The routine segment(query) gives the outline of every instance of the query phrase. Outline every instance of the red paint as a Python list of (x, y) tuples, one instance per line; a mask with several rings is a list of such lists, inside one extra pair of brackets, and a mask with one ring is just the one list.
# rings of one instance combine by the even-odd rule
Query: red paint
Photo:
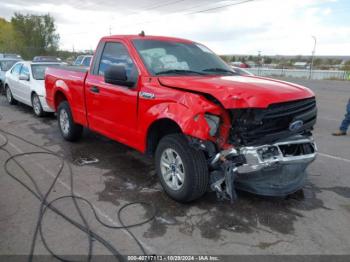
[[(104, 83), (103, 77), (94, 75), (89, 72), (78, 72), (57, 68), (48, 68), (45, 80), (46, 86), (47, 102), (53, 108), (57, 109), (60, 98), (64, 95), (70, 104), (75, 122), (79, 123), (106, 136), (142, 151), (146, 150), (147, 133), (153, 122), (165, 118), (170, 119), (178, 124), (184, 134), (205, 140), (211, 140), (217, 143), (221, 149), (227, 146), (227, 139), (231, 121), (229, 114), (225, 109), (232, 108), (264, 108), (273, 103), (284, 102), (311, 97), (315, 95), (307, 88), (294, 84), (260, 77), (246, 76), (167, 76), (155, 77), (149, 74), (141, 59), (131, 43), (131, 39), (144, 38), (168, 41), (191, 41), (165, 37), (139, 36), (112, 36), (101, 39), (100, 44), (109, 41), (120, 41), (126, 46), (139, 72), (139, 78), (137, 84), (133, 89)], [(221, 117), (220, 135), (214, 138), (209, 136), (209, 127), (203, 115), (208, 112)], [(223, 106), (215, 104), (204, 97), (203, 93), (208, 94), (216, 98)], [(140, 96), (140, 92), (147, 92), (155, 95), (155, 99), (146, 99)], [(96, 86), (101, 89), (98, 94), (89, 92), (90, 86)]]

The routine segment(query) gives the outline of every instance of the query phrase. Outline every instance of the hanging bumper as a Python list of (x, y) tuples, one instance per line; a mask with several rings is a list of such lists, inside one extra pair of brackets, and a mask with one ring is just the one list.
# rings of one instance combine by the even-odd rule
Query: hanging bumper
[[(271, 196), (284, 196), (293, 193), (303, 187), (307, 175), (306, 168), (316, 157), (317, 148), (312, 138), (307, 138), (300, 136), (296, 136), (270, 145), (244, 147), (222, 151), (215, 156), (211, 163), (212, 166), (217, 166), (221, 161), (221, 185), (216, 171), (215, 177), (212, 181), (211, 188), (215, 190), (221, 197), (232, 199), (237, 194), (227, 191), (238, 189), (260, 195)], [(233, 185), (227, 185), (227, 183), (233, 183)]]

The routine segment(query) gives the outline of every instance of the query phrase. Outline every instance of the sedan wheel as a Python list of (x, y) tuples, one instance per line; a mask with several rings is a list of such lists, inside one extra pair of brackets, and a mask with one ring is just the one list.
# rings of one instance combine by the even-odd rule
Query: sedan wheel
[(12, 105), (15, 104), (16, 101), (15, 100), (13, 97), (12, 93), (9, 87), (7, 85), (6, 90), (6, 96), (8, 103)]
[(44, 116), (45, 112), (44, 112), (39, 98), (38, 95), (34, 94), (33, 93), (32, 100), (32, 105), (34, 113), (36, 116), (40, 117)]

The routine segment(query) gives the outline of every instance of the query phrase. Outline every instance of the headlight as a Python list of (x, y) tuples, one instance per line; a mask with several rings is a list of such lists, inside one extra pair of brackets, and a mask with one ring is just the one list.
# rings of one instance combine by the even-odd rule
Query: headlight
[(218, 116), (210, 114), (205, 114), (205, 118), (210, 128), (209, 134), (211, 135), (209, 136), (215, 136), (215, 135), (217, 132), (219, 126), (220, 118)]

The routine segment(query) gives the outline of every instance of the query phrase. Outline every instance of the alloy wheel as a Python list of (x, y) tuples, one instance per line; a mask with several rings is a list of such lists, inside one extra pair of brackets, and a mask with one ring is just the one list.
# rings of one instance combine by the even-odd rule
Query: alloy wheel
[(41, 106), (40, 101), (37, 95), (36, 94), (33, 98), (33, 105), (34, 111), (36, 115), (40, 115), (41, 111)]
[(62, 109), (60, 112), (60, 127), (64, 135), (68, 135), (70, 127), (69, 119), (68, 114), (66, 111), (67, 110)]
[(164, 150), (162, 154), (160, 163), (161, 173), (164, 180), (168, 187), (172, 189), (173, 190), (177, 190), (181, 189), (184, 184), (185, 176), (185, 172), (184, 165), (180, 156), (174, 149), (169, 148), (165, 150)]

